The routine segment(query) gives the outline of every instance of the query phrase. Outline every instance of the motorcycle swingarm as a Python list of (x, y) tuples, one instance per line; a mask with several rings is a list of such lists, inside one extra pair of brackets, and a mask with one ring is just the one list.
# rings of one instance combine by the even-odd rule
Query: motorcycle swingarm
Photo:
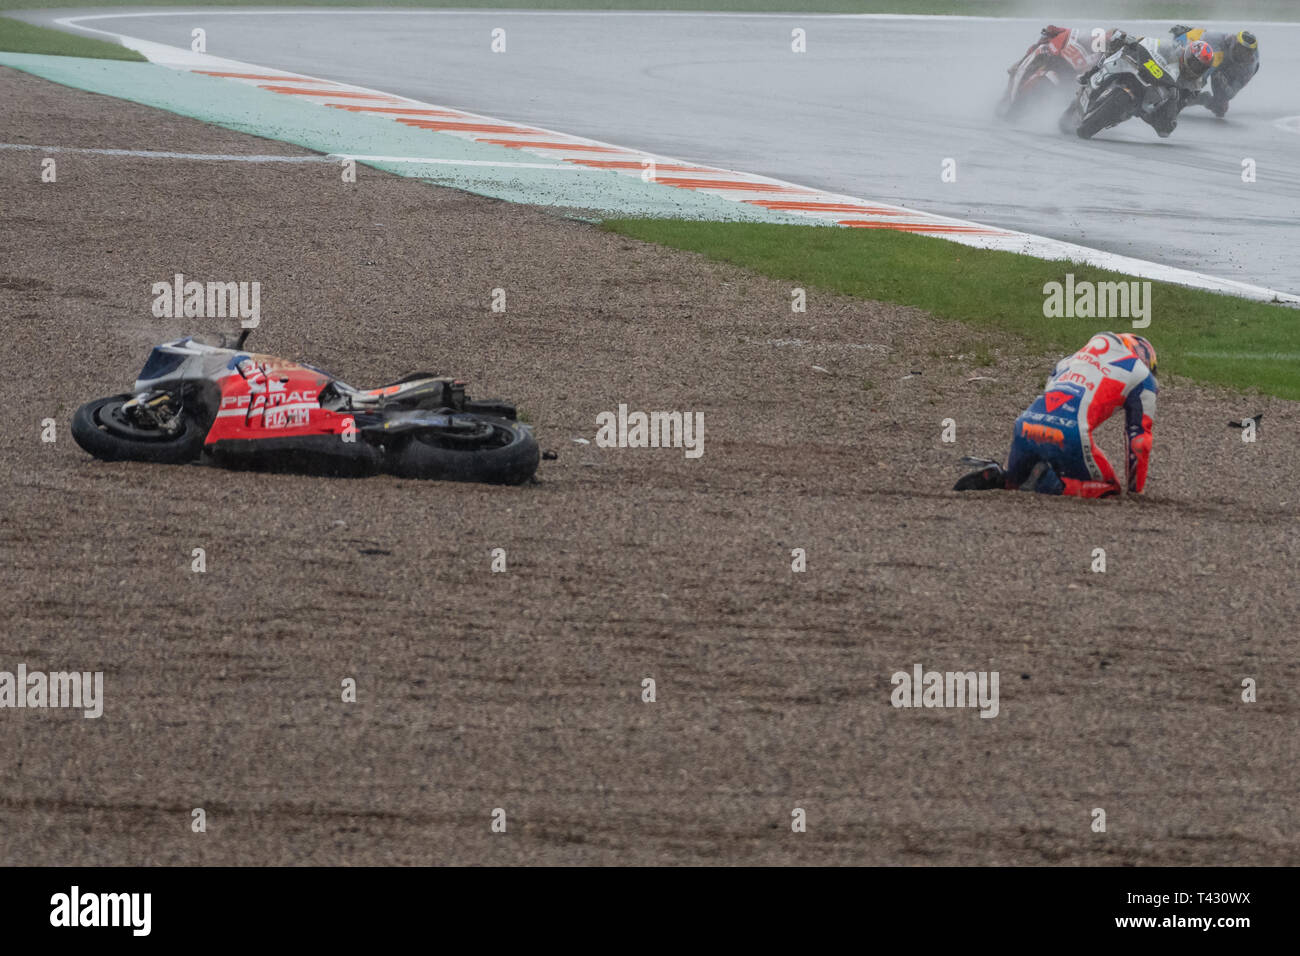
[(422, 410), (390, 413), (381, 421), (361, 426), (360, 432), (369, 439), (382, 439), (389, 436), (400, 435), (431, 428), (446, 431), (457, 431), (458, 426), (450, 414), (436, 413)]

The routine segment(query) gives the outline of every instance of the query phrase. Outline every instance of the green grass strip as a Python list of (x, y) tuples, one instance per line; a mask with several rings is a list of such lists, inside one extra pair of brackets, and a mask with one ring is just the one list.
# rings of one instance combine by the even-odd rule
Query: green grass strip
[(134, 51), (115, 43), (36, 26), (10, 18), (0, 17), (0, 51), (135, 61), (144, 61), (144, 57)]
[(1136, 331), (1152, 340), (1159, 354), (1161, 371), (1204, 382), (1300, 400), (1300, 310), (1164, 283), (1151, 283), (1150, 328), (1134, 330), (1127, 319), (1045, 318), (1045, 285), (1073, 273), (1075, 282), (1133, 281), (1134, 277), (1075, 263), (1047, 261), (1010, 252), (982, 250), (935, 238), (878, 230), (655, 219), (606, 220), (602, 228), (627, 236), (697, 253), (800, 286), (924, 309), (935, 315), (1019, 336), (1026, 348), (1063, 355), (1078, 348), (1097, 331)]

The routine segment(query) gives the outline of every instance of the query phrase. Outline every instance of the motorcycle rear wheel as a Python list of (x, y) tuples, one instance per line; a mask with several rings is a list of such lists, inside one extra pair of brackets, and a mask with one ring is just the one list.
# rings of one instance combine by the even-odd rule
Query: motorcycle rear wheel
[(502, 484), (523, 484), (534, 475), (540, 461), (540, 450), (529, 426), (503, 418), (474, 415), (457, 415), (456, 419), (473, 421), (480, 426), (469, 438), (435, 429), (417, 432), (389, 451), (388, 470), (400, 477)]
[(97, 458), (108, 461), (140, 461), (175, 464), (190, 462), (200, 457), (207, 432), (191, 416), (182, 414), (180, 430), (173, 435), (160, 430), (143, 428), (128, 420), (122, 413), (122, 405), (133, 397), (129, 393), (97, 399), (81, 406), (74, 414), (70, 430), (79, 446)]

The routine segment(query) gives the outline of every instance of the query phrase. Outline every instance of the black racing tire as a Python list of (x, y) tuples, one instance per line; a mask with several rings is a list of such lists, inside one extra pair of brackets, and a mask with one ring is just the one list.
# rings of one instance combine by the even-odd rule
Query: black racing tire
[(157, 431), (153, 436), (123, 420), (119, 413), (121, 405), (133, 397), (129, 393), (97, 399), (82, 405), (74, 414), (70, 430), (79, 446), (97, 458), (108, 461), (139, 461), (172, 464), (187, 463), (198, 459), (202, 451), (207, 431), (191, 415), (183, 415), (181, 429), (175, 436), (169, 436)]
[(481, 437), (468, 441), (450, 436), (436, 429), (417, 432), (389, 451), (387, 470), (400, 477), (499, 484), (521, 484), (532, 478), (539, 464), (540, 450), (530, 428), (515, 421), (493, 416), (455, 415), (455, 419), (475, 421), (481, 425)]
[(1088, 139), (1105, 129), (1115, 126), (1134, 115), (1137, 103), (1132, 94), (1127, 87), (1117, 83), (1108, 88), (1102, 95), (1102, 102), (1081, 118), (1075, 131), (1079, 138)]

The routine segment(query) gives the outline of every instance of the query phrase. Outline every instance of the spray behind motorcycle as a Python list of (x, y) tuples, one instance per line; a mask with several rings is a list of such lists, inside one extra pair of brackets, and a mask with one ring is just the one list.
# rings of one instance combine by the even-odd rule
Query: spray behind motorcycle
[(995, 113), (1000, 120), (1013, 122), (1037, 113), (1041, 108), (1055, 112), (1060, 103), (1073, 96), (1076, 78), (1101, 60), (1101, 53), (1091, 48), (1092, 37), (1084, 31), (1059, 27), (1048, 27), (1043, 30), (1038, 43), (1030, 47), (1018, 63), (1009, 68), (1007, 87)]
[(72, 433), (79, 446), (101, 460), (178, 464), (204, 460), (225, 467), (358, 477), (383, 472), (414, 478), (518, 484), (532, 479), (541, 456), (530, 426), (519, 422), (514, 405), (499, 400), (475, 401), (466, 394), (464, 382), (431, 373), (416, 373), (379, 388), (359, 389), (305, 363), (245, 350), (247, 330), (236, 339), (189, 336), (154, 347), (130, 392), (89, 401), (73, 414)]

